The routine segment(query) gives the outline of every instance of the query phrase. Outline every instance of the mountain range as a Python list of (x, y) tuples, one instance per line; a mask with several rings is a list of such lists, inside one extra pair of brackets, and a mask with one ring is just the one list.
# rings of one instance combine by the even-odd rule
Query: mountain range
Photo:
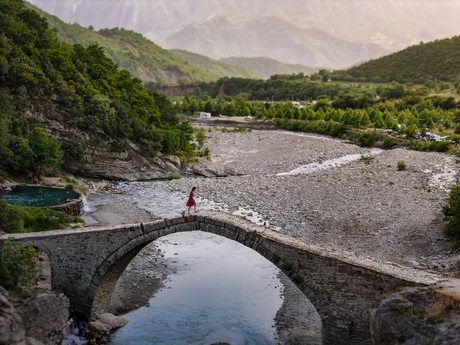
[(70, 23), (76, 22), (83, 26), (93, 26), (97, 29), (119, 27), (136, 31), (167, 49), (182, 49), (215, 58), (268, 56), (286, 63), (297, 63), (314, 67), (345, 68), (358, 62), (381, 56), (420, 42), (449, 37), (460, 33), (460, 22), (457, 18), (460, 8), (460, 1), (438, 0), (346, 0), (287, 0), (283, 1), (263, 0), (244, 1), (240, 0), (157, 0), (153, 1), (137, 0), (32, 0), (34, 4)]

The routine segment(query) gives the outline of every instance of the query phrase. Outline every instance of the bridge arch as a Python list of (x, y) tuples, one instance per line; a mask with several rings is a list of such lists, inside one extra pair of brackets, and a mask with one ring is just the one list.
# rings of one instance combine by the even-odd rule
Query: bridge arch
[(118, 279), (129, 263), (145, 246), (158, 238), (174, 233), (199, 230), (216, 234), (238, 242), (256, 251), (281, 269), (298, 287), (315, 307), (322, 320), (324, 328), (323, 339), (325, 344), (369, 344), (371, 339), (368, 311), (380, 295), (401, 286), (420, 286), (436, 282), (437, 277), (407, 268), (327, 247), (305, 240), (286, 235), (263, 226), (256, 225), (240, 217), (220, 212), (208, 211), (200, 214), (139, 224), (88, 228), (77, 231), (53, 231), (37, 234), (18, 234), (16, 240), (32, 241), (35, 246), (41, 249), (45, 248), (51, 261), (53, 290), (62, 290), (69, 298), (71, 303), (71, 311), (82, 313), (90, 317), (103, 312), (107, 306)]

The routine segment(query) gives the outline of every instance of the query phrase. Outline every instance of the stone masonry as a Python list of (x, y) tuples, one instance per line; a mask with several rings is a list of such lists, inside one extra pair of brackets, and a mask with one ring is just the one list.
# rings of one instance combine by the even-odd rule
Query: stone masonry
[[(86, 228), (75, 231), (62, 230), (28, 234), (15, 234), (16, 240), (24, 244), (31, 243), (49, 256), (52, 276), (52, 289), (63, 292), (70, 300), (70, 313), (83, 313), (92, 320), (97, 315), (105, 312), (118, 279), (126, 267), (142, 248), (157, 238), (178, 232), (199, 230), (214, 233), (239, 242), (256, 251), (279, 267), (298, 287), (314, 305), (322, 319), (324, 326), (324, 344), (371, 344), (369, 317), (369, 311), (381, 295), (396, 291), (399, 287), (424, 286), (441, 282), (441, 277), (426, 272), (340, 250), (303, 239), (296, 238), (265, 227), (254, 224), (243, 218), (222, 212), (206, 211), (198, 214), (137, 224)], [(10, 235), (2, 235), (0, 239), (0, 244)]]

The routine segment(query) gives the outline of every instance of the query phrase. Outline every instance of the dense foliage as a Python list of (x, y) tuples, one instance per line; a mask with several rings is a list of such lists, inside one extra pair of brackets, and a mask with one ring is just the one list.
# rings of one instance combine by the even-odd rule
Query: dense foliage
[[(456, 123), (460, 123), (460, 103), (452, 97), (428, 96), (425, 88), (407, 88), (399, 84), (395, 84), (387, 86), (380, 86), (375, 91), (383, 97), (377, 98), (373, 97), (369, 92), (340, 93), (331, 101), (327, 95), (317, 96), (317, 101), (312, 105), (297, 106), (290, 102), (272, 102), (248, 101), (243, 97), (238, 99), (223, 97), (218, 98), (215, 102), (209, 98), (205, 103), (198, 95), (192, 97), (186, 96), (181, 100), (176, 101), (174, 106), (178, 112), (186, 112), (193, 113), (198, 111), (213, 112), (229, 116), (251, 116), (260, 119), (274, 119), (277, 126), (284, 129), (296, 131), (312, 132), (340, 137), (351, 132), (358, 131), (356, 138), (363, 146), (370, 146), (381, 138), (371, 131), (366, 132), (367, 129), (388, 129), (398, 133), (405, 134), (410, 138), (419, 135), (424, 136), (425, 131), (436, 128), (440, 132), (453, 128)], [(411, 140), (406, 143), (410, 148), (417, 150), (445, 152), (449, 150), (451, 144), (446, 140), (438, 142), (420, 142)], [(385, 148), (390, 148), (396, 145), (395, 141), (389, 138), (381, 144)], [(451, 140), (458, 142), (460, 137), (449, 134)]]
[(19, 285), (28, 286), (37, 282), (39, 278), (40, 270), (38, 254), (35, 250), (32, 245), (25, 247), (18, 245), (12, 237), (11, 237), (5, 241), (4, 246), (0, 248), (0, 286), (13, 291), (17, 289)]
[(444, 219), (446, 223), (445, 230), (447, 234), (454, 236), (455, 240), (460, 244), (460, 184), (458, 181), (452, 188), (449, 196), (446, 200), (447, 204), (443, 206), (442, 210), (444, 215)]
[(47, 13), (32, 5), (27, 3), (27, 6), (36, 11), (42, 16), (46, 18), (51, 28), (57, 29), (57, 36), (59, 40), (72, 44), (80, 44), (85, 47), (96, 44), (102, 47), (106, 56), (133, 75), (145, 81), (154, 81), (162, 83), (174, 83), (178, 81), (188, 82), (201, 81), (214, 81), (219, 78), (205, 69), (196, 66), (162, 48), (144, 37), (140, 34), (133, 31), (116, 28), (110, 29), (103, 29), (96, 31), (83, 27), (78, 24), (67, 24), (58, 18)]
[(69, 226), (69, 223), (84, 222), (79, 218), (74, 216), (70, 216), (63, 212), (51, 210), (45, 210), (40, 208), (17, 205), (8, 205), (5, 200), (0, 200), (0, 231), (7, 233), (34, 232), (61, 229)]
[(336, 84), (320, 83), (316, 83), (308, 82), (303, 73), (289, 75), (275, 75), (266, 80), (261, 80), (238, 78), (221, 78), (216, 82), (199, 84), (200, 91), (213, 98), (217, 96), (222, 83), (224, 92), (227, 96), (238, 97), (244, 96), (248, 99), (281, 101), (292, 99), (296, 100), (315, 99), (319, 96), (326, 95), (332, 98), (340, 93), (349, 91), (349, 87)]
[(456, 81), (460, 74), (460, 35), (449, 39), (438, 40), (409, 47), (403, 50), (377, 59), (369, 61), (345, 71), (334, 71), (331, 75), (332, 80), (372, 82), (387, 82), (396, 81), (401, 83), (410, 82), (421, 84), (429, 84), (436, 80), (443, 81)]
[(112, 147), (120, 151), (126, 149), (130, 141), (136, 142), (147, 155), (154, 155), (159, 151), (169, 155), (190, 150), (190, 144), (192, 129), (189, 123), (180, 124), (169, 98), (145, 89), (141, 80), (132, 77), (128, 71), (120, 71), (115, 63), (105, 56), (103, 49), (95, 44), (86, 47), (61, 42), (57, 39), (55, 30), (49, 29), (46, 19), (33, 10), (27, 8), (21, 0), (0, 0), (0, 151), (1, 165), (4, 169), (16, 171), (33, 167), (40, 173), (42, 166), (52, 166), (58, 164), (62, 154), (58, 144), (46, 136), (37, 118), (25, 116), (27, 111), (37, 112), (67, 125), (81, 130), (100, 140), (112, 142)]

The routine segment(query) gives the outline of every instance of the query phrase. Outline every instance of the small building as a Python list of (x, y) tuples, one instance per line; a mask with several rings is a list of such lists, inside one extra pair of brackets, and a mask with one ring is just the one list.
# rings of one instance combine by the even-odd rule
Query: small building
[(200, 119), (210, 119), (211, 117), (211, 113), (201, 112), (200, 113)]

